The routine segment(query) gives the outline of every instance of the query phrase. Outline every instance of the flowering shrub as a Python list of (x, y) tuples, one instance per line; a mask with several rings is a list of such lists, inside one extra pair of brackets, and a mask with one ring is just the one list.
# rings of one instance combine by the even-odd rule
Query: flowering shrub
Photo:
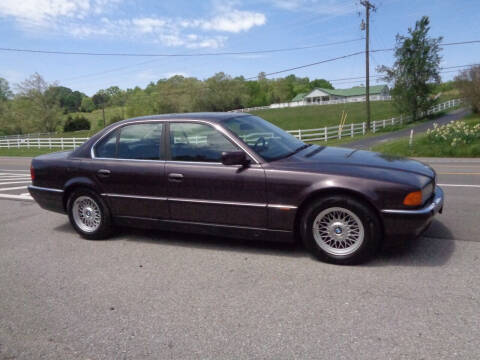
[(441, 143), (450, 144), (452, 147), (458, 144), (470, 144), (475, 140), (480, 138), (480, 123), (473, 125), (469, 125), (464, 121), (456, 121), (443, 126), (439, 126), (435, 123), (433, 129), (427, 129), (427, 137), (431, 143)]

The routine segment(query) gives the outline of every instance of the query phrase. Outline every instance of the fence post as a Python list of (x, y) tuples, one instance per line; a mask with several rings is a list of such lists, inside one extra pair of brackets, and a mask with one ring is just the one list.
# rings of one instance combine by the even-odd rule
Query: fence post
[(40, 139), (38, 136), (37, 140), (38, 144), (38, 148), (40, 148)]
[(353, 139), (354, 135), (354, 123), (352, 123), (351, 126), (351, 136)]
[(27, 137), (27, 148), (30, 148), (30, 138)]
[(75, 150), (76, 146), (76, 139), (74, 136), (73, 141), (73, 147)]
[(366, 131), (366, 124), (364, 121), (362, 124), (362, 134), (365, 135)]
[(386, 120), (383, 120), (383, 128), (387, 127), (386, 126)]
[(301, 129), (298, 130), (299, 140), (302, 140), (302, 136)]
[(373, 133), (377, 132), (376, 131), (376, 122), (374, 121), (372, 122), (373, 126)]
[(325, 127), (324, 132), (325, 142), (329, 141), (328, 140), (328, 134), (327, 127)]
[(341, 139), (341, 135), (342, 129), (340, 125), (339, 124), (338, 131), (338, 138)]
[(9, 150), (10, 146), (10, 140), (8, 139), (6, 140), (7, 144), (7, 147)]
[(17, 138), (17, 148), (20, 148), (20, 140), (21, 139)]
[(64, 146), (63, 137), (61, 137), (61, 145), (62, 151), (64, 148)]

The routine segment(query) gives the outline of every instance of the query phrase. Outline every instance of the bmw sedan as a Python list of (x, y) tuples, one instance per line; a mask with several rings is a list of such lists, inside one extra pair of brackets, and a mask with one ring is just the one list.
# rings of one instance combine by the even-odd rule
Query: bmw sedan
[(436, 175), (433, 169), (421, 162), (365, 151), (306, 144), (270, 123), (256, 116), (241, 113), (192, 113), (139, 117), (118, 122), (104, 129), (75, 150), (38, 156), (32, 160), (30, 193), (42, 208), (68, 214), (72, 227), (83, 237), (89, 239), (104, 239), (110, 235), (115, 225), (142, 227), (261, 240), (290, 242), (301, 239), (309, 251), (321, 260), (341, 264), (360, 263), (372, 257), (380, 246), (401, 242), (419, 236), (443, 207), (443, 190), (436, 185)]

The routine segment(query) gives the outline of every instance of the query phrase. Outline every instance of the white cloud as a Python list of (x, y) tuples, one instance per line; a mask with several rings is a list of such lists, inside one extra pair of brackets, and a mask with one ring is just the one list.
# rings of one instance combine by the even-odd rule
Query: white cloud
[(352, 13), (356, 11), (355, 3), (353, 1), (349, 2), (340, 2), (337, 0), (267, 0), (275, 6), (286, 10), (295, 11), (306, 11), (313, 12), (324, 15), (341, 15), (348, 14)]
[(183, 18), (170, 18), (152, 15), (115, 19), (106, 15), (115, 13), (109, 9), (117, 5), (123, 0), (0, 0), (0, 17), (9, 17), (15, 19), (23, 28), (28, 30), (47, 29), (79, 38), (86, 38), (95, 36), (137, 39), (158, 43), (171, 47), (183, 47), (192, 49), (201, 48), (209, 48), (214, 49), (223, 47), (228, 38), (224, 33), (237, 33), (250, 30), (254, 27), (266, 24), (266, 16), (261, 13), (235, 9), (236, 2), (228, 1), (220, 2), (213, 0), (212, 15), (195, 19)]
[(26, 25), (51, 25), (60, 18), (75, 18), (82, 19), (91, 13), (99, 14), (102, 13), (113, 4), (117, 3), (120, 0), (19, 0), (1, 0), (0, 5), (0, 16), (8, 17), (12, 17), (21, 23), (26, 23)]
[(208, 20), (201, 21), (200, 25), (203, 29), (236, 33), (243, 31), (247, 31), (256, 26), (260, 26), (266, 24), (266, 18), (264, 14), (256, 12), (244, 11), (233, 9), (222, 14), (220, 14)]

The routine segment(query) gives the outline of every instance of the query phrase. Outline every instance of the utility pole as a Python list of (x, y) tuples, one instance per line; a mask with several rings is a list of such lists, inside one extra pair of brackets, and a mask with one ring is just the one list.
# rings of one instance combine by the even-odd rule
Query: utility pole
[(369, 28), (370, 14), (370, 10), (375, 11), (376, 7), (371, 3), (367, 0), (360, 0), (360, 4), (365, 7), (366, 15), (365, 19), (365, 23), (362, 22), (362, 31), (364, 25), (366, 33), (365, 39), (366, 41), (366, 48), (365, 52), (366, 60), (366, 102), (367, 124), (367, 131), (370, 131), (371, 118), (370, 103), (370, 86), (369, 63)]

